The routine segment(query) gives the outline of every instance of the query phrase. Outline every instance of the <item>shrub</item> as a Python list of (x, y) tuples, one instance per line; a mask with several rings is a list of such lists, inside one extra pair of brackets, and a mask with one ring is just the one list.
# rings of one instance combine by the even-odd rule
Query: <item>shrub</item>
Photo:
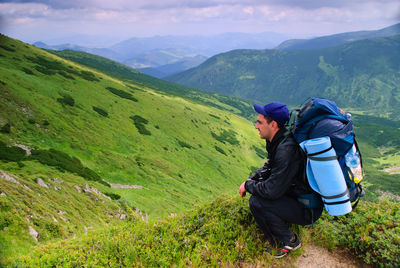
[(219, 118), (221, 117), (211, 114), (208, 115), (217, 119), (221, 119)]
[(34, 75), (33, 71), (25, 67), (22, 68), (22, 69), (25, 73), (30, 75)]
[(70, 74), (74, 74), (86, 80), (91, 81), (100, 81), (92, 72), (83, 70), (81, 71), (74, 70), (71, 66), (67, 66), (61, 62), (56, 60), (49, 60), (44, 57), (40, 56), (34, 57), (25, 56), (25, 58), (34, 63), (36, 63), (35, 69), (44, 74), (53, 75), (57, 73), (69, 79), (76, 79)]
[(148, 124), (148, 120), (138, 115), (134, 115), (136, 116), (131, 116), (130, 119), (134, 121), (134, 125), (135, 125), (140, 134), (145, 135), (151, 135), (151, 133), (150, 131), (146, 129), (145, 124)]
[(68, 79), (75, 80), (75, 78), (71, 75), (70, 75), (67, 73), (63, 71), (58, 71), (58, 75), (59, 74)]
[(108, 117), (108, 113), (104, 110), (100, 108), (94, 106), (92, 107), (94, 111), (95, 111), (102, 116), (107, 117)]
[(215, 149), (219, 152), (225, 155), (227, 155), (224, 150), (217, 146), (214, 146)]
[(73, 98), (72, 97), (68, 95), (64, 95), (62, 98), (58, 98), (57, 101), (61, 103), (63, 105), (65, 105), (74, 106), (75, 102)]
[(261, 159), (265, 159), (266, 157), (266, 151), (260, 148), (253, 145), (251, 148), (252, 148)]
[(86, 80), (91, 81), (101, 81), (91, 72), (82, 70), (79, 75), (81, 77)]
[(0, 132), (3, 133), (7, 134), (11, 133), (11, 128), (9, 123), (6, 123), (5, 125), (1, 127)]
[(3, 160), (14, 162), (18, 162), (24, 160), (26, 157), (26, 152), (22, 149), (18, 147), (14, 146), (8, 147), (4, 142), (0, 141), (0, 159)]
[(106, 89), (115, 95), (116, 95), (122, 98), (130, 100), (136, 102), (138, 102), (138, 100), (131, 95), (133, 94), (128, 93), (128, 92), (111, 87), (107, 87)]
[(147, 223), (137, 217), (134, 223), (129, 222), (80, 238), (35, 248), (29, 255), (20, 257), (18, 261), (21, 267), (39, 267), (46, 266), (53, 267), (86, 266), (91, 267), (95, 266), (126, 267), (240, 267), (250, 266), (255, 263), (264, 265), (253, 265), (267, 267), (271, 266), (272, 258), (264, 257), (261, 233), (257, 228), (248, 208), (247, 200), (239, 198), (229, 199), (223, 197), (217, 199), (212, 203), (189, 212), (180, 217), (171, 217), (167, 219), (155, 222), (151, 221)]
[(236, 132), (232, 130), (228, 130), (228, 131), (224, 129), (219, 135), (218, 135), (213, 132), (211, 132), (211, 135), (218, 141), (225, 144), (225, 142), (226, 142), (232, 145), (239, 145), (239, 141), (236, 138)]
[(34, 119), (30, 118), (29, 120), (28, 118), (28, 123), (33, 124), (37, 123), (36, 122)]
[(120, 195), (113, 193), (105, 192), (104, 194), (109, 197), (113, 200), (118, 200), (122, 197)]
[(53, 75), (57, 73), (53, 70), (45, 67), (44, 66), (36, 65), (34, 68), (38, 71), (44, 74), (49, 75)]
[(0, 48), (4, 48), (3, 49), (8, 51), (11, 52), (15, 52), (16, 50), (7, 46), (3, 44), (0, 44)]
[(399, 240), (400, 234), (400, 203), (386, 200), (381, 200), (376, 203), (361, 201), (353, 212), (344, 216), (338, 217), (329, 216), (326, 212), (323, 214), (313, 233), (313, 239), (330, 247), (331, 249), (340, 246), (350, 249), (367, 263), (382, 267), (399, 267), (400, 261), (398, 257), (400, 254)]
[(192, 149), (193, 147), (187, 143), (178, 139), (177, 140), (178, 144), (183, 148), (185, 148)]
[(30, 159), (37, 160), (41, 163), (47, 165), (56, 167), (61, 170), (70, 171), (68, 172), (74, 173), (87, 179), (93, 181), (97, 181), (107, 186), (109, 186), (108, 182), (103, 181), (99, 175), (92, 170), (82, 165), (80, 160), (75, 157), (71, 157), (67, 154), (63, 152), (52, 149), (47, 150), (32, 150), (32, 153)]
[(44, 126), (48, 126), (50, 124), (47, 120), (43, 120), (43, 124)]

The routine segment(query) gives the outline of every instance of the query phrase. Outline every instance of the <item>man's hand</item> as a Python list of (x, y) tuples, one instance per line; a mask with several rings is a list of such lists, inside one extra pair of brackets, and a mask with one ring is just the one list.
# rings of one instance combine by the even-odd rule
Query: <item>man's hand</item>
[(239, 192), (238, 190), (240, 196), (243, 197), (246, 195), (245, 183), (246, 181), (242, 183), (239, 188)]

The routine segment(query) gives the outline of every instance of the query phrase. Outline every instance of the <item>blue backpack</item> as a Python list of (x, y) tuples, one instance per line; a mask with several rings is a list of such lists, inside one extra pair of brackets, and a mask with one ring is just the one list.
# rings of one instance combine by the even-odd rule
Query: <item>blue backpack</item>
[[(346, 195), (349, 197), (345, 200), (351, 202), (354, 209), (359, 202), (359, 198), (364, 195), (359, 178), (356, 180), (352, 172), (352, 168), (348, 166), (348, 161), (345, 160), (350, 153), (357, 153), (362, 173), (362, 158), (355, 137), (351, 115), (338, 108), (335, 102), (326, 99), (318, 98), (313, 98), (299, 109), (296, 109), (291, 112), (291, 118), (287, 127), (293, 134), (296, 140), (299, 144), (307, 140), (324, 137), (328, 136), (334, 149), (347, 186)], [(322, 206), (321, 197), (316, 194), (319, 198), (315, 199), (315, 194), (312, 196), (302, 196), (301, 198), (306, 207), (315, 207)], [(322, 198), (325, 204), (327, 199)]]

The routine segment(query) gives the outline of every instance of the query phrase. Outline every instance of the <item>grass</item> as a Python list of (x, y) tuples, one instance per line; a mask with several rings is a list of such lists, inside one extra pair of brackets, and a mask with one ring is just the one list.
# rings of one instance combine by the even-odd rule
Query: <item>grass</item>
[[(19, 52), (3, 52), (5, 56), (1, 63), (0, 85), (2, 94), (7, 94), (6, 98), (1, 98), (0, 103), (3, 112), (0, 116), (0, 122), (10, 122), (12, 133), (1, 133), (0, 140), (9, 143), (16, 141), (36, 150), (55, 150), (79, 159), (84, 167), (92, 170), (108, 183), (137, 184), (145, 187), (150, 190), (112, 189), (112, 192), (155, 217), (163, 217), (171, 213), (181, 212), (200, 201), (210, 201), (222, 192), (234, 192), (236, 187), (247, 175), (249, 166), (257, 165), (259, 158), (248, 147), (259, 143), (255, 132), (248, 132), (252, 127), (251, 123), (241, 117), (215, 107), (174, 96), (166, 95), (164, 91), (159, 91), (131, 82), (123, 82), (57, 57), (42, 50), (6, 38), (3, 43), (15, 44)], [(217, 145), (231, 157), (218, 158), (219, 153), (214, 148), (214, 138), (210, 133), (229, 133), (234, 129), (237, 140), (242, 139), (247, 141), (231, 149), (229, 143)], [(35, 75), (28, 75), (21, 69), (26, 68), (32, 69), (40, 62), (50, 70), (67, 72), (76, 79), (69, 79), (60, 74), (49, 75), (34, 71)], [(82, 71), (92, 72), (100, 81), (90, 81), (79, 76)], [(106, 118), (93, 111), (93, 107), (99, 107), (108, 114)], [(27, 119), (32, 119), (40, 124), (46, 119), (48, 126), (29, 124)], [(194, 132), (192, 120), (202, 122)], [(14, 61), (15, 55), (28, 60)], [(219, 103), (211, 96), (209, 102)], [(63, 99), (61, 106), (57, 99)], [(150, 198), (155, 202), (147, 202)], [(141, 159), (139, 165), (136, 159)]]
[(375, 203), (365, 202), (361, 202), (353, 212), (343, 217), (335, 217), (324, 214), (316, 228), (313, 232), (313, 240), (317, 243), (331, 249), (338, 247), (346, 248), (355, 255), (363, 259), (365, 263), (370, 264), (376, 267), (397, 267), (400, 263), (398, 257), (400, 253), (400, 248), (398, 238), (400, 234), (400, 204), (387, 200), (383, 199)]
[[(247, 167), (257, 165), (260, 160), (248, 147), (259, 143), (256, 133), (249, 131), (252, 127), (250, 121), (226, 111), (233, 108), (219, 102), (212, 96), (207, 100), (215, 105), (210, 105), (167, 94), (163, 91), (130, 82), (124, 82), (57, 57), (42, 50), (0, 35), (2, 45), (14, 48), (13, 52), (0, 48), (3, 57), (0, 63), (0, 140), (4, 150), (16, 150), (6, 156), (15, 154), (15, 158), (0, 160), (0, 169), (21, 181), (23, 185), (13, 186), (7, 181), (0, 180), (6, 211), (0, 217), (1, 224), (8, 227), (0, 230), (1, 252), (1, 264), (6, 263), (18, 254), (27, 252), (31, 246), (39, 243), (29, 237), (27, 217), (33, 214), (40, 243), (70, 238), (75, 234), (79, 237), (85, 227), (103, 228), (111, 223), (108, 215), (122, 214), (126, 206), (136, 208), (152, 218), (161, 219), (172, 213), (180, 214), (194, 205), (211, 201), (222, 192), (233, 193), (248, 173)], [(228, 153), (230, 157), (219, 157), (214, 148), (215, 141), (210, 132), (220, 133), (234, 128), (237, 140), (244, 141), (234, 148), (220, 142), (219, 147)], [(77, 185), (83, 190), (85, 182), (111, 198), (98, 197), (90, 193), (79, 193), (73, 186)], [(141, 185), (143, 189), (123, 189), (106, 187), (102, 182), (132, 185)], [(37, 186), (35, 180), (39, 177), (51, 186), (49, 190)], [(31, 157), (25, 156), (23, 150), (14, 148), (16, 143), (27, 147), (32, 153)], [(142, 135), (135, 124), (135, 119), (152, 134)], [(54, 177), (65, 181), (60, 190), (55, 190)], [(85, 79), (81, 74), (87, 72), (93, 73), (97, 80)], [(68, 222), (61, 220), (57, 210), (63, 211)], [(194, 132), (192, 119), (200, 123)], [(41, 72), (35, 69), (39, 62), (43, 63)], [(11, 224), (7, 219), (16, 214)], [(33, 192), (23, 189), (26, 184)], [(32, 70), (33, 74), (27, 73), (26, 69)], [(218, 118), (208, 116), (214, 113)], [(222, 104), (225, 110), (218, 109)], [(53, 215), (59, 222), (54, 222)]]
[[(211, 203), (200, 206), (180, 216), (171, 216), (159, 221), (143, 221), (139, 215), (131, 214), (129, 222), (100, 231), (94, 232), (80, 238), (67, 241), (53, 243), (37, 248), (31, 253), (17, 259), (15, 264), (31, 267), (40, 266), (91, 266), (130, 267), (134, 266), (149, 267), (191, 266), (198, 267), (223, 266), (290, 266), (302, 251), (295, 252), (282, 260), (276, 260), (264, 253), (265, 242), (248, 208), (248, 198), (220, 196)], [(383, 200), (377, 203), (362, 203), (354, 212), (343, 217), (335, 218), (324, 213), (313, 229), (293, 225), (295, 232), (299, 234), (304, 244), (311, 242), (324, 245), (331, 249), (340, 246), (357, 255), (367, 263), (382, 267), (396, 267), (399, 263), (397, 258), (399, 249), (396, 238), (399, 234), (400, 206), (396, 204)]]
[[(256, 117), (246, 102), (233, 98), (194, 92), (167, 84), (169, 88), (157, 88), (166, 84), (151, 84), (151, 80), (121, 80), (66, 60), (21, 42), (0, 35), (2, 59), (0, 63), (0, 140), (1, 152), (0, 169), (18, 180), (20, 184), (16, 185), (1, 179), (0, 212), (0, 265), (9, 265), (19, 254), (26, 255), (18, 260), (28, 265), (79, 265), (84, 262), (99, 266), (109, 261), (111, 266), (125, 265), (160, 266), (242, 265), (254, 260), (261, 265), (270, 265), (271, 261), (260, 254), (262, 246), (253, 221), (249, 218), (246, 201), (220, 198), (209, 205), (221, 193), (233, 195), (252, 170), (262, 165), (265, 158), (265, 143), (259, 139), (251, 121)], [(395, 122), (360, 116), (356, 132), (364, 158), (366, 176), (365, 184), (369, 198), (377, 200), (376, 189), (398, 193), (398, 176), (384, 173), (383, 168), (392, 165), (397, 160), (396, 151), (400, 147)], [(75, 185), (83, 189), (86, 183), (109, 197), (89, 193), (79, 193)], [(140, 185), (142, 189), (124, 189), (107, 187), (108, 183)], [(33, 225), (39, 234), (38, 243), (28, 235), (28, 225)], [(25, 145), (33, 154), (28, 156), (14, 144)], [(370, 256), (374, 247), (354, 249)], [(36, 185), (36, 178), (42, 178), (50, 189)], [(44, 244), (29, 256), (30, 249), (39, 243)], [(196, 212), (185, 212), (194, 206), (203, 204)], [(373, 255), (368, 261), (385, 259), (379, 255)], [(122, 214), (128, 215), (126, 224), (119, 219)], [(87, 236), (83, 235), (88, 227), (94, 227)], [(34, 67), (43, 62), (41, 72)], [(375, 136), (375, 129), (384, 130)], [(64, 181), (60, 186), (54, 178)], [(383, 146), (391, 150), (378, 151)], [(150, 217), (148, 223), (140, 219)], [(142, 214), (132, 213), (137, 208)]]
[[(77, 235), (83, 235), (86, 228), (103, 228), (114, 221), (121, 222), (118, 218), (118, 214), (126, 213), (123, 205), (91, 192), (86, 193), (77, 191), (76, 185), (83, 189), (86, 182), (91, 188), (95, 188), (102, 192), (107, 192), (109, 188), (95, 182), (87, 182), (79, 176), (47, 167), (36, 161), (24, 161), (22, 166), (14, 162), (4, 162), (0, 161), (0, 170), (5, 171), (7, 175), (12, 177), (19, 183), (13, 183), (0, 178), (0, 228), (0, 266), (6, 266), (17, 256), (21, 254), (27, 254), (32, 246), (62, 239), (67, 239)], [(29, 226), (38, 232), (37, 242), (29, 235)], [(50, 188), (41, 187), (35, 182), (39, 176)]]

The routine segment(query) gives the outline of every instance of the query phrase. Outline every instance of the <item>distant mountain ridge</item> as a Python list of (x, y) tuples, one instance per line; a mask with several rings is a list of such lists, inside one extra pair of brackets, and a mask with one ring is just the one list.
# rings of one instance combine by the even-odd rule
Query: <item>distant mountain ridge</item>
[(359, 40), (366, 39), (381, 37), (386, 37), (400, 34), (400, 23), (378, 30), (368, 31), (363, 31), (349, 32), (331, 35), (319, 37), (311, 39), (295, 39), (287, 40), (280, 44), (276, 49), (290, 50), (299, 49), (311, 49), (324, 48), (336, 46), (341, 45)]
[(310, 50), (237, 50), (217, 55), (211, 58), (196, 68), (168, 77), (169, 81), (204, 89), (224, 94), (258, 100), (262, 102), (277, 100), (290, 104), (297, 105), (309, 97), (318, 96), (333, 99), (340, 105), (364, 108), (369, 109), (371, 113), (377, 111), (387, 113), (394, 118), (400, 118), (400, 92), (399, 88), (400, 80), (400, 34), (392, 37), (369, 39), (354, 42), (340, 46), (329, 48)]
[(260, 49), (271, 48), (286, 40), (290, 36), (269, 32), (255, 34), (237, 33), (228, 33), (210, 36), (158, 36), (143, 38), (133, 38), (126, 40), (105, 48), (92, 48), (70, 44), (52, 45), (48, 45), (43, 42), (37, 42), (33, 44), (38, 47), (57, 51), (67, 49), (82, 51), (111, 59), (119, 62), (133, 68), (139, 69), (143, 72), (160, 78), (166, 76), (197, 66), (206, 60), (207, 58), (216, 54), (239, 48)]

